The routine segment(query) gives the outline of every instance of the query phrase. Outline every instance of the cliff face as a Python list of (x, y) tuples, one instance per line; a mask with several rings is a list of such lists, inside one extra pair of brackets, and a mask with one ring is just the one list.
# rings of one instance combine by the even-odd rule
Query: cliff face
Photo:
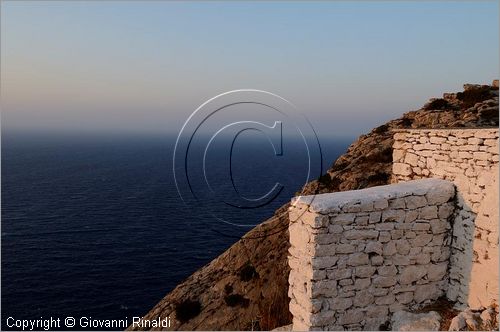
[[(189, 277), (161, 300), (144, 318), (151, 319), (170, 317), (172, 322), (172, 329), (181, 330), (267, 330), (291, 323), (291, 316), (288, 309), (288, 280), (289, 270), (287, 259), (289, 245), (288, 218), (286, 213), (281, 217), (277, 217), (288, 209), (288, 204), (277, 210), (274, 216), (253, 229), (221, 255)], [(333, 192), (365, 188), (389, 183), (392, 169), (392, 150), (393, 140), (391, 130), (405, 128), (449, 128), (472, 127), (498, 127), (499, 120), (498, 95), (498, 80), (492, 85), (464, 85), (464, 92), (443, 94), (443, 98), (432, 99), (419, 110), (406, 113), (400, 118), (373, 129), (370, 133), (361, 136), (348, 149), (345, 154), (338, 158), (326, 174), (306, 185), (301, 194)]]

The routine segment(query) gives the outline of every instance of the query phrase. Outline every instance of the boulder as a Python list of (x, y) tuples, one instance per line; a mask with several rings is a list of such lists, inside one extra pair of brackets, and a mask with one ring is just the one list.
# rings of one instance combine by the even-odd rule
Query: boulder
[(405, 311), (398, 311), (393, 314), (391, 321), (392, 331), (438, 331), (440, 327), (441, 316), (437, 312), (433, 311), (426, 313), (413, 313)]
[(282, 326), (274, 329), (270, 331), (292, 331), (293, 324), (289, 324), (289, 325)]

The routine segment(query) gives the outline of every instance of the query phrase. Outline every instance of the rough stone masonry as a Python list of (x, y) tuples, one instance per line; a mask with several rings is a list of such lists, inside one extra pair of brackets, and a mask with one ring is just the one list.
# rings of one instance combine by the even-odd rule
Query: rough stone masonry
[(457, 186), (457, 200), (456, 209), (453, 219), (453, 240), (451, 245), (450, 274), (450, 282), (447, 292), (448, 299), (456, 302), (459, 308), (469, 307), (475, 309), (487, 307), (493, 303), (498, 304), (499, 256), (498, 252), (499, 222), (498, 166), (499, 160), (499, 128), (490, 129), (456, 129), (402, 130), (394, 134), (393, 157), (393, 182), (399, 182), (422, 178), (439, 178), (451, 181)]
[(390, 313), (422, 304), (437, 298), (445, 293), (448, 285), (448, 264), (450, 255), (451, 229), (450, 219), (454, 211), (455, 187), (451, 182), (438, 179), (424, 179), (360, 190), (298, 197), (293, 200), (290, 210), (290, 237), (289, 262), (291, 269), (289, 280), (290, 311), (293, 315), (293, 330), (377, 330), (390, 319)]

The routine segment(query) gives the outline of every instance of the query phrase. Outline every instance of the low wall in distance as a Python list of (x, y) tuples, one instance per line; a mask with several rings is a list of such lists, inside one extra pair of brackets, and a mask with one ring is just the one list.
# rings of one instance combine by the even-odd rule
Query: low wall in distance
[(450, 220), (454, 212), (455, 187), (451, 182), (437, 179), (425, 179), (360, 190), (294, 198), (290, 209), (290, 235), (289, 264), (291, 268), (289, 279), (290, 310), (293, 315), (293, 330), (360, 330), (376, 330), (390, 318), (390, 313), (434, 300), (446, 292), (448, 284), (448, 263), (450, 255), (451, 229)]

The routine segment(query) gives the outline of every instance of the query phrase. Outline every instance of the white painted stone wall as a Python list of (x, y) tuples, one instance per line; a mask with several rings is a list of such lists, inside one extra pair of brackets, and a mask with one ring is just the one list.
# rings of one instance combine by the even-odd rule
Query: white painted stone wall
[(423, 178), (439, 178), (451, 181), (457, 186), (457, 207), (454, 218), (452, 253), (450, 261), (450, 284), (446, 295), (461, 307), (469, 306), (475, 309), (487, 306), (493, 302), (498, 302), (498, 285), (499, 273), (498, 241), (499, 227), (498, 208), (499, 202), (498, 189), (499, 131), (495, 129), (471, 129), (405, 130), (394, 134), (393, 169), (393, 183)]
[(449, 221), (454, 211), (455, 187), (451, 182), (437, 179), (425, 179), (360, 190), (294, 198), (290, 209), (290, 235), (289, 264), (291, 268), (289, 283), (290, 310), (293, 315), (293, 330), (376, 330), (390, 318), (390, 313), (402, 309), (420, 305), (437, 298), (445, 293), (448, 283), (448, 263), (450, 254), (451, 228)]

